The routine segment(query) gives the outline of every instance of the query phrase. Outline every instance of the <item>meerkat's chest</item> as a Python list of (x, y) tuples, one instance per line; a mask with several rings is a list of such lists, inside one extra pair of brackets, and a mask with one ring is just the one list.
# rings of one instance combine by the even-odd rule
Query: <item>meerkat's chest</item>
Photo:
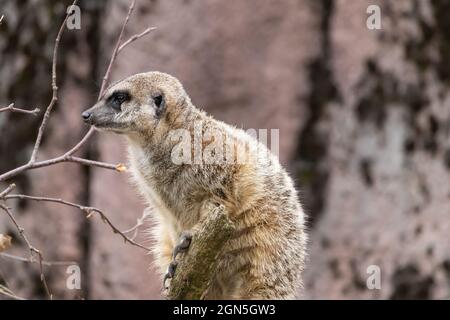
[(160, 192), (154, 174), (155, 170), (144, 153), (139, 150), (130, 148), (129, 152), (130, 154), (130, 162), (132, 177), (138, 189), (146, 200), (167, 223), (171, 224), (175, 224), (175, 218), (173, 212), (169, 208), (167, 201)]
[(170, 178), (173, 174), (161, 169), (161, 167), (151, 162), (148, 155), (139, 150), (130, 150), (130, 162), (133, 178), (140, 192), (163, 220), (165, 224), (170, 225), (176, 232), (181, 231), (190, 226), (192, 221), (189, 217), (195, 216), (195, 213), (189, 211), (197, 211), (195, 206), (191, 205), (189, 200), (192, 193), (189, 183), (180, 183), (180, 180), (184, 180), (182, 177)]

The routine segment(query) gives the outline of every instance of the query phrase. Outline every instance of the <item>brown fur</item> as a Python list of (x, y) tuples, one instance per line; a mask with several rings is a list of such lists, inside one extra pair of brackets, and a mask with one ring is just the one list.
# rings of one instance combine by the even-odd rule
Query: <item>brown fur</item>
[[(210, 129), (217, 130), (234, 142), (233, 150), (241, 150), (237, 146), (247, 145), (267, 150), (261, 144), (241, 130), (216, 120), (194, 107), (179, 81), (171, 76), (156, 71), (132, 76), (113, 85), (102, 100), (89, 110), (92, 114), (91, 123), (101, 128), (123, 134), (127, 137), (132, 175), (141, 193), (156, 210), (156, 228), (152, 231), (157, 242), (154, 248), (157, 266), (164, 274), (171, 259), (172, 250), (181, 232), (185, 230), (195, 230), (202, 217), (209, 214), (212, 205), (222, 204), (237, 230), (219, 258), (218, 271), (206, 295), (206, 299), (293, 299), (301, 282), (300, 275), (304, 266), (306, 238), (304, 227), (304, 215), (291, 179), (279, 163), (277, 158), (268, 152), (259, 153), (249, 152), (250, 161), (244, 163), (220, 164), (174, 164), (170, 154), (177, 143), (169, 138), (171, 130), (185, 128), (194, 136), (193, 124), (200, 119), (203, 123), (203, 131)], [(116, 90), (129, 90), (132, 99), (122, 105), (122, 112), (113, 114), (109, 111), (106, 100)], [(156, 94), (163, 94), (167, 108), (161, 118), (156, 118), (152, 98)], [(208, 138), (201, 141), (204, 148), (215, 139)]]

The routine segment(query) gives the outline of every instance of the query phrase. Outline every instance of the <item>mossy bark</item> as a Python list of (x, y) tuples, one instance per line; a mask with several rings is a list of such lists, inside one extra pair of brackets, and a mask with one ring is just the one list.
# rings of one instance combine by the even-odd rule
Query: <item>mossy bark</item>
[(227, 216), (222, 206), (219, 206), (209, 215), (204, 219), (199, 228), (193, 236), (189, 250), (179, 262), (175, 275), (170, 284), (169, 291), (167, 295), (168, 299), (177, 300), (196, 300), (203, 299), (206, 291), (217, 267), (217, 258), (222, 251), (224, 245), (231, 236), (235, 229), (234, 226)]

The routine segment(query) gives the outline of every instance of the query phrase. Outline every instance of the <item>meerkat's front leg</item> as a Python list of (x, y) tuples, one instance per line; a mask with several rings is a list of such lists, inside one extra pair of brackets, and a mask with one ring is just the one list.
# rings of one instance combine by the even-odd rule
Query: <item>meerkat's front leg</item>
[(192, 232), (190, 231), (183, 231), (178, 240), (177, 243), (174, 248), (172, 254), (172, 260), (169, 265), (163, 279), (163, 288), (165, 289), (169, 289), (166, 285), (167, 280), (173, 278), (174, 275), (178, 264), (178, 262), (176, 259), (179, 253), (186, 252), (190, 245), (192, 238)]

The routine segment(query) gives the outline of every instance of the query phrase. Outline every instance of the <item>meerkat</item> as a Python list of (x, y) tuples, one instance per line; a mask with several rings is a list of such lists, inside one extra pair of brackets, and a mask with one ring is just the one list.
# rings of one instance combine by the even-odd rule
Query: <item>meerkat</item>
[[(112, 85), (94, 106), (82, 113), (84, 121), (100, 130), (109, 131), (126, 136), (131, 172), (140, 192), (155, 210), (156, 227), (153, 231), (156, 242), (154, 249), (156, 263), (163, 278), (170, 278), (176, 271), (173, 259), (179, 251), (187, 249), (191, 238), (202, 219), (218, 206), (222, 208), (235, 226), (236, 230), (219, 256), (217, 270), (204, 297), (208, 299), (294, 299), (301, 284), (301, 274), (305, 263), (307, 235), (304, 224), (305, 216), (292, 180), (274, 155), (262, 144), (242, 130), (215, 119), (194, 106), (182, 85), (175, 77), (159, 72), (147, 72), (131, 76)], [(225, 141), (232, 142), (230, 150), (235, 152), (230, 160), (207, 163), (174, 161), (174, 151), (180, 143), (180, 139), (173, 139), (174, 132), (187, 132), (191, 138), (198, 134), (194, 126), (201, 122), (200, 136), (212, 129), (216, 134), (200, 140), (202, 146), (206, 147), (215, 140), (220, 141), (218, 145), (226, 145)], [(235, 161), (242, 151), (246, 149), (246, 161)], [(182, 156), (189, 160), (196, 151), (192, 148)], [(247, 152), (256, 149), (268, 152)], [(222, 136), (218, 140), (217, 133)]]

